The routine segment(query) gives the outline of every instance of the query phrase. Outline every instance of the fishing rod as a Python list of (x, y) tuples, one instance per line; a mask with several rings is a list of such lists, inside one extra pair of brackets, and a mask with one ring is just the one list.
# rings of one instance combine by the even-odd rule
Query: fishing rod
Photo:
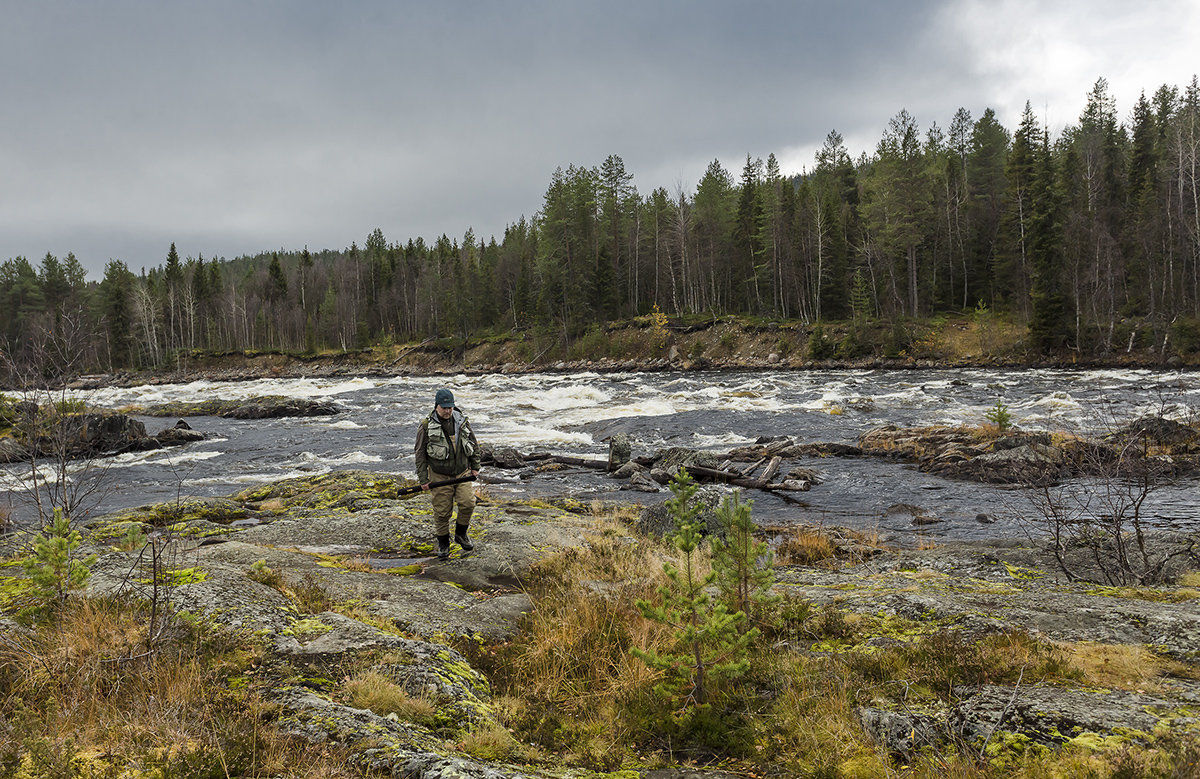
[[(448, 480), (429, 483), (430, 488), (457, 484), (476, 481), (475, 475), (468, 475)], [(421, 485), (404, 488), (397, 491), (397, 496), (403, 496), (422, 491), (425, 488)]]

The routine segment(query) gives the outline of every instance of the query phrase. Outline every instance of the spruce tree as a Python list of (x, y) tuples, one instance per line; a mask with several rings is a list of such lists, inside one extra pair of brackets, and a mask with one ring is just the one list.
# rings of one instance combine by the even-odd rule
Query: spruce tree
[(1032, 314), (1029, 326), (1030, 338), (1037, 349), (1045, 352), (1066, 346), (1070, 333), (1070, 316), (1067, 297), (1064, 292), (1061, 267), (1063, 263), (1059, 199), (1053, 162), (1050, 152), (1048, 135), (1045, 135), (1041, 146), (1032, 194), (1032, 213), (1028, 235), (1032, 276), (1031, 283), (1031, 304)]
[(47, 609), (54, 609), (64, 604), (70, 591), (84, 586), (90, 577), (91, 567), (97, 558), (95, 554), (81, 559), (76, 552), (82, 541), (80, 533), (72, 528), (62, 508), (55, 507), (52, 523), (33, 538), (31, 554), (24, 560), (24, 566), (32, 584), (32, 591), (37, 603), (22, 612), (23, 617), (33, 616)]

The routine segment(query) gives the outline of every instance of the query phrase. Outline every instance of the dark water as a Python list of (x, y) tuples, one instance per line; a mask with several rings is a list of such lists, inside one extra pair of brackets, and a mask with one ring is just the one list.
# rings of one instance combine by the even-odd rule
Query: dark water
[[(177, 495), (222, 495), (265, 481), (350, 467), (412, 476), (414, 425), (427, 413), (438, 386), (451, 386), (482, 440), (528, 452), (538, 448), (567, 455), (604, 456), (611, 433), (628, 432), (638, 455), (670, 446), (687, 446), (723, 452), (766, 435), (788, 435), (799, 441), (854, 442), (862, 432), (881, 425), (982, 423), (988, 410), (1001, 400), (1021, 428), (1097, 432), (1149, 412), (1184, 418), (1200, 409), (1200, 374), (1138, 370), (1072, 371), (997, 371), (975, 370), (660, 373), (466, 376), (437, 378), (286, 380), (151, 386), (100, 390), (85, 396), (90, 403), (106, 406), (272, 394), (333, 399), (345, 410), (336, 417), (253, 421), (200, 417), (187, 420), (210, 439), (179, 449), (123, 455), (106, 462), (105, 493), (93, 512), (172, 499)], [(785, 464), (815, 468), (824, 480), (809, 492), (781, 496), (754, 491), (754, 516), (759, 523), (820, 522), (878, 530), (886, 537), (902, 538), (916, 534), (959, 538), (1004, 537), (1022, 533), (1021, 515), (1031, 509), (1020, 491), (941, 479), (900, 464), (865, 459), (815, 458)], [(487, 485), (497, 495), (569, 494), (577, 498), (658, 501), (667, 496), (616, 491), (619, 483), (600, 473), (581, 470), (519, 480), (516, 473), (493, 470), (488, 474), (520, 483)], [(1150, 501), (1151, 522), (1174, 527), (1200, 527), (1200, 483), (1190, 480), (1161, 489)], [(23, 472), (12, 467), (0, 474), (0, 502), (22, 517)], [(884, 514), (896, 503), (917, 505), (943, 522), (915, 529), (908, 516)], [(175, 420), (143, 419), (152, 433)], [(999, 521), (985, 524), (976, 520), (980, 513)]]

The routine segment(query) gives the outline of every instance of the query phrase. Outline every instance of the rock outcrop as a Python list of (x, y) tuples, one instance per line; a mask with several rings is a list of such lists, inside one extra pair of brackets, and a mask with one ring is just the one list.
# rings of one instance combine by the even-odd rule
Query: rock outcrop
[[(90, 522), (88, 536), (95, 550), (105, 552), (94, 566), (88, 592), (102, 594), (133, 591), (146, 598), (152, 595), (147, 576), (137, 575), (139, 551), (114, 551), (107, 545), (133, 523), (161, 534), (164, 527), (180, 547), (172, 565), (186, 566), (187, 575), (169, 594), (171, 606), (229, 630), (257, 637), (277, 678), (271, 698), (284, 710), (279, 723), (287, 731), (316, 742), (332, 741), (352, 746), (360, 763), (389, 774), (428, 778), (451, 777), (545, 776), (540, 771), (479, 761), (451, 749), (439, 729), (496, 726), (488, 681), (449, 643), (457, 638), (501, 642), (514, 636), (531, 604), (520, 583), (535, 563), (556, 551), (583, 545), (590, 520), (560, 509), (480, 504), (473, 518), (474, 553), (440, 562), (429, 556), (432, 530), (427, 497), (396, 498), (401, 482), (382, 474), (348, 471), (251, 488), (223, 499), (190, 499), (127, 510)], [(332, 679), (363, 671), (380, 674), (410, 694), (436, 701), (438, 723), (411, 723), (352, 707), (339, 700)], [(294, 593), (306, 592), (313, 611), (298, 610)], [(346, 616), (348, 603), (356, 616)]]
[(60, 457), (72, 460), (106, 456), (134, 451), (142, 451), (190, 443), (204, 439), (204, 435), (181, 422), (152, 436), (148, 434), (143, 423), (128, 414), (104, 411), (89, 411), (49, 419), (37, 425), (38, 435), (31, 441), (21, 428), (10, 430), (10, 434), (0, 438), (0, 463), (21, 462), (33, 458)]
[[(454, 646), (511, 640), (522, 628), (523, 616), (532, 606), (523, 584), (545, 556), (588, 545), (590, 517), (544, 505), (481, 503), (473, 523), (476, 551), (441, 563), (431, 556), (428, 497), (397, 498), (402, 482), (383, 474), (347, 471), (250, 488), (225, 498), (193, 499), (127, 510), (92, 522), (88, 536), (94, 550), (102, 552), (88, 588), (94, 594), (134, 591), (150, 597), (148, 578), (136, 574), (138, 552), (112, 551), (108, 544), (135, 522), (177, 540), (176, 579), (169, 594), (171, 606), (260, 642), (283, 729), (309, 740), (347, 745), (359, 763), (395, 775), (422, 777), (545, 776), (536, 769), (474, 759), (456, 750), (439, 734), (438, 727), (499, 727), (488, 682)], [(1129, 647), (1191, 670), (1160, 678), (1138, 689), (1051, 685), (1031, 676), (1012, 685), (956, 683), (939, 703), (873, 701), (857, 711), (862, 728), (892, 753), (909, 757), (928, 745), (965, 744), (978, 751), (1019, 740), (1050, 749), (1074, 739), (1147, 739), (1164, 729), (1196, 730), (1200, 691), (1194, 670), (1200, 662), (1200, 594), (1186, 587), (1120, 588), (1059, 580), (1051, 553), (1031, 545), (994, 543), (945, 546), (929, 550), (870, 550), (838, 568), (778, 565), (775, 590), (815, 614), (843, 614), (880, 630), (848, 630), (834, 641), (801, 632), (777, 643), (777, 649), (812, 658), (871, 654), (924, 636), (971, 643), (992, 636), (1031, 636), (1051, 646)], [(376, 673), (406, 691), (436, 701), (442, 725), (384, 716), (348, 705), (338, 679), (364, 672)], [(669, 519), (661, 506), (636, 522), (649, 533), (670, 532)], [(1155, 539), (1192, 552), (1185, 559), (1196, 568), (1196, 538)], [(896, 512), (920, 513), (898, 503)]]

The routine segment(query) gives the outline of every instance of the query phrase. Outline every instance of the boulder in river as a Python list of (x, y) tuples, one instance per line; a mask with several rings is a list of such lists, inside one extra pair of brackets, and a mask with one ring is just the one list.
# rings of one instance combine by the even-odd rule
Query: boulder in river
[(213, 416), (240, 419), (261, 419), (291, 417), (305, 417), (335, 415), (341, 412), (341, 408), (335, 403), (328, 400), (279, 396), (258, 396), (245, 399), (230, 400), (217, 398), (194, 402), (173, 402), (142, 407), (132, 407), (127, 410), (131, 413), (159, 417), (172, 417)]
[(175, 446), (205, 440), (205, 434), (195, 430), (183, 420), (179, 420), (176, 425), (163, 429), (154, 435), (153, 439), (163, 446)]

